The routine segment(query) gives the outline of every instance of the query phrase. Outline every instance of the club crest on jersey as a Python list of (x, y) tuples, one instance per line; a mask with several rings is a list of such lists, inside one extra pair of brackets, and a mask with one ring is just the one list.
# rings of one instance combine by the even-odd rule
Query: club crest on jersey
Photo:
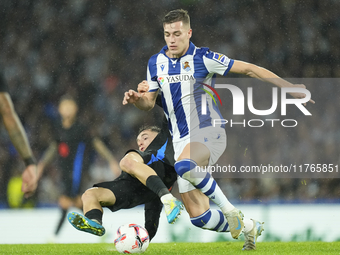
[(225, 55), (217, 53), (214, 53), (213, 59), (223, 64), (223, 65), (227, 65), (228, 63), (228, 59)]
[(189, 62), (187, 61), (182, 63), (182, 67), (186, 72), (187, 70), (187, 72), (191, 70), (190, 65), (189, 67)]
[(163, 85), (165, 80), (164, 79), (163, 77), (158, 77), (158, 79), (157, 79), (159, 84), (162, 86)]

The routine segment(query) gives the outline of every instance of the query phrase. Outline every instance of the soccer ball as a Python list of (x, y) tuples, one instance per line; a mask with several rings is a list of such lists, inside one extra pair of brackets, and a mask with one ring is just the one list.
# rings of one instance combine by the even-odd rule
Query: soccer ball
[(141, 253), (145, 252), (149, 245), (149, 235), (146, 229), (139, 225), (135, 224), (127, 224), (120, 226), (117, 231), (115, 241), (114, 239), (115, 246), (118, 252), (121, 253), (126, 253), (130, 254), (135, 253)]

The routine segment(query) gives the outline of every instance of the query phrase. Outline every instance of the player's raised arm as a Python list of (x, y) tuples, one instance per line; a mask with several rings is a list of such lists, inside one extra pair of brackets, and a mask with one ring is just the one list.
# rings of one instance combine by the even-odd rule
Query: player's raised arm
[[(306, 88), (306, 86), (302, 84), (293, 84), (281, 78), (272, 72), (266, 69), (253, 64), (241, 61), (235, 60), (233, 65), (230, 70), (230, 72), (242, 74), (244, 74), (251, 77), (259, 79), (263, 81), (271, 83), (281, 88), (288, 87), (293, 87)], [(289, 93), (295, 98), (304, 98), (306, 95), (303, 93)], [(309, 102), (314, 103), (316, 103), (311, 99), (310, 98)]]
[(156, 99), (158, 94), (158, 91), (148, 92), (146, 90), (147, 86), (148, 88), (147, 81), (143, 81), (138, 85), (138, 89), (141, 93), (137, 92), (133, 90), (130, 90), (124, 93), (123, 105), (129, 104), (133, 104), (138, 108), (145, 111), (149, 111), (150, 110), (154, 107)]

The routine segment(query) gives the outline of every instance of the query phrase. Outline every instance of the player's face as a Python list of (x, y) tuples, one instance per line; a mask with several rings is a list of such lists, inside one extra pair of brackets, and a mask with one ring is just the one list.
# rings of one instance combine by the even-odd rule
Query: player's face
[(140, 151), (145, 151), (146, 149), (154, 139), (157, 135), (159, 133), (149, 130), (144, 130), (138, 135), (137, 139), (137, 143)]
[(64, 100), (60, 103), (59, 108), (59, 112), (63, 119), (72, 119), (75, 117), (78, 110), (77, 104), (73, 101), (71, 100)]
[(190, 40), (192, 34), (192, 30), (191, 30), (189, 25), (185, 25), (182, 21), (172, 23), (164, 25), (164, 36), (166, 43), (168, 47), (167, 55), (172, 58), (178, 58), (184, 55), (188, 49)]

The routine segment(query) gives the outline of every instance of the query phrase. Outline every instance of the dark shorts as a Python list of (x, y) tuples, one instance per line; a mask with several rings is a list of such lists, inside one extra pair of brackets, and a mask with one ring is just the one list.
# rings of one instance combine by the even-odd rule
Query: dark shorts
[(105, 206), (113, 212), (117, 211), (121, 209), (127, 209), (150, 202), (156, 199), (159, 199), (158, 196), (141, 183), (139, 180), (128, 175), (124, 173), (116, 179), (112, 181), (99, 183), (94, 185), (94, 187), (100, 187), (105, 188), (111, 190), (114, 194), (116, 198), (116, 203), (112, 206)]
[[(109, 189), (115, 194), (116, 202), (113, 206), (107, 206), (112, 212), (122, 209), (127, 209), (135, 207), (135, 206), (145, 204), (155, 200), (159, 200), (158, 196), (144, 185), (137, 179), (122, 171), (122, 174), (116, 179), (112, 181), (95, 184), (94, 187), (100, 187)], [(134, 150), (130, 150), (126, 153), (133, 151), (137, 153), (142, 157), (145, 164), (152, 168), (161, 179), (169, 190), (177, 179), (177, 174), (174, 169), (172, 162), (173, 158), (173, 150), (171, 140), (167, 131), (158, 135), (157, 136), (148, 147), (146, 151), (142, 152)]]

